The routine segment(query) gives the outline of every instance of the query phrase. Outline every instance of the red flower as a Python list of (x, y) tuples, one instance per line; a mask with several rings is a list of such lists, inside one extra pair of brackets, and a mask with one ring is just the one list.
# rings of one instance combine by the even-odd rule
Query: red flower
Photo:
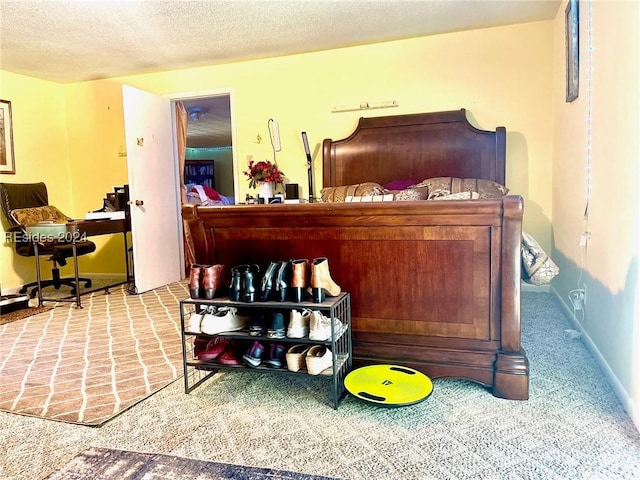
[(251, 160), (248, 165), (248, 170), (243, 172), (245, 176), (247, 176), (249, 180), (249, 185), (251, 188), (255, 188), (259, 182), (263, 182), (284, 183), (284, 173), (278, 168), (277, 164), (274, 164), (267, 160), (257, 162), (257, 163)]

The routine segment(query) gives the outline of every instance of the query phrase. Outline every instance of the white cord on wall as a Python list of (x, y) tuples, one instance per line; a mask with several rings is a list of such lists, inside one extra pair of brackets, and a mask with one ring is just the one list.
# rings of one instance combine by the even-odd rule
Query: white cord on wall
[(591, 197), (592, 167), (592, 129), (593, 107), (592, 99), (593, 79), (593, 49), (592, 4), (592, 0), (586, 0), (586, 26), (585, 30), (586, 38), (586, 89), (586, 110), (585, 155), (585, 205), (583, 215), (583, 230), (580, 237), (580, 266), (577, 281), (577, 288), (570, 291), (568, 297), (573, 307), (573, 316), (576, 321), (582, 322), (585, 318), (586, 294), (586, 284), (583, 284), (583, 275), (586, 267), (588, 242), (591, 235), (589, 228), (589, 204)]
[(586, 129), (585, 168), (586, 172), (585, 177), (585, 204), (583, 216), (583, 231), (580, 238), (581, 258), (580, 273), (577, 282), (578, 288), (583, 288), (582, 281), (582, 276), (586, 265), (587, 247), (591, 234), (589, 230), (589, 204), (591, 197), (592, 169), (592, 129), (593, 107), (592, 97), (593, 85), (593, 37), (592, 14), (592, 0), (586, 0), (587, 9), (586, 28), (586, 74)]

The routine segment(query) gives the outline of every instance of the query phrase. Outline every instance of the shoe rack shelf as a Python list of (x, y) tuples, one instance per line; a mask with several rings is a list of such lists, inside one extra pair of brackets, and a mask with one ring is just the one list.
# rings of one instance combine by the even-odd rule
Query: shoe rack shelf
[[(243, 363), (236, 365), (221, 364), (215, 361), (203, 361), (198, 359), (194, 351), (196, 338), (212, 339), (218, 337), (235, 340), (242, 346), (239, 351), (240, 355), (256, 340), (266, 346), (273, 342), (283, 344), (286, 349), (297, 344), (325, 345), (332, 353), (332, 366), (315, 377), (326, 378), (330, 385), (330, 397), (335, 409), (346, 395), (344, 379), (352, 368), (352, 343), (350, 294), (343, 292), (338, 297), (328, 297), (321, 303), (306, 302), (281, 302), (273, 301), (248, 303), (233, 301), (226, 297), (217, 298), (210, 300), (189, 298), (181, 301), (180, 306), (185, 393), (189, 393), (220, 370), (250, 370), (261, 373), (299, 375), (310, 376), (305, 369), (295, 372), (288, 370), (286, 363), (280, 368), (271, 368), (263, 365), (251, 367)], [(291, 310), (317, 310), (330, 319), (338, 319), (342, 325), (338, 333), (331, 322), (332, 335), (327, 341), (310, 340), (308, 336), (301, 338), (273, 338), (266, 335), (254, 335), (245, 330), (208, 335), (203, 333), (191, 333), (186, 331), (189, 315), (196, 310), (201, 311), (209, 306), (237, 308), (238, 315), (249, 316), (257, 309), (265, 311), (265, 316), (274, 311), (284, 312), (287, 321)]]

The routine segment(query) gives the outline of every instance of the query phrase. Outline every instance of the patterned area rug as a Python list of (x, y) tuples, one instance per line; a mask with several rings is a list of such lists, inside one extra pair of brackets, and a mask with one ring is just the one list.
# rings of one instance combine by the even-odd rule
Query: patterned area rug
[(257, 468), (198, 460), (159, 454), (150, 454), (100, 448), (91, 448), (79, 454), (62, 469), (48, 476), (45, 480), (64, 480), (68, 479), (83, 480), (110, 480), (114, 479), (123, 480), (153, 479), (174, 480), (184, 479), (213, 480), (239, 479), (248, 480), (332, 480), (328, 477), (320, 476), (262, 468)]
[(85, 425), (98, 426), (176, 380), (182, 373), (179, 301), (189, 296), (186, 282), (179, 282), (139, 295), (128, 295), (122, 285), (108, 295), (98, 292), (85, 296), (82, 310), (71, 304), (60, 304), (50, 311), (0, 326), (0, 409), (14, 413)]

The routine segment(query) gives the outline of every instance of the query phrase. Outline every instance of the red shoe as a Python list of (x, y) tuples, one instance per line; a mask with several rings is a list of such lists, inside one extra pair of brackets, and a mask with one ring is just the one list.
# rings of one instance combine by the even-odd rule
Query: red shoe
[(197, 358), (201, 361), (210, 361), (214, 360), (218, 358), (227, 350), (231, 343), (230, 339), (226, 339), (221, 337), (216, 337), (209, 341), (205, 349), (197, 354)]
[(209, 342), (210, 342), (210, 337), (196, 336), (194, 340), (194, 344), (193, 353), (194, 358), (198, 358), (199, 354), (206, 350), (206, 348)]
[(220, 364), (231, 365), (241, 365), (242, 359), (236, 348), (231, 344), (217, 359)]

